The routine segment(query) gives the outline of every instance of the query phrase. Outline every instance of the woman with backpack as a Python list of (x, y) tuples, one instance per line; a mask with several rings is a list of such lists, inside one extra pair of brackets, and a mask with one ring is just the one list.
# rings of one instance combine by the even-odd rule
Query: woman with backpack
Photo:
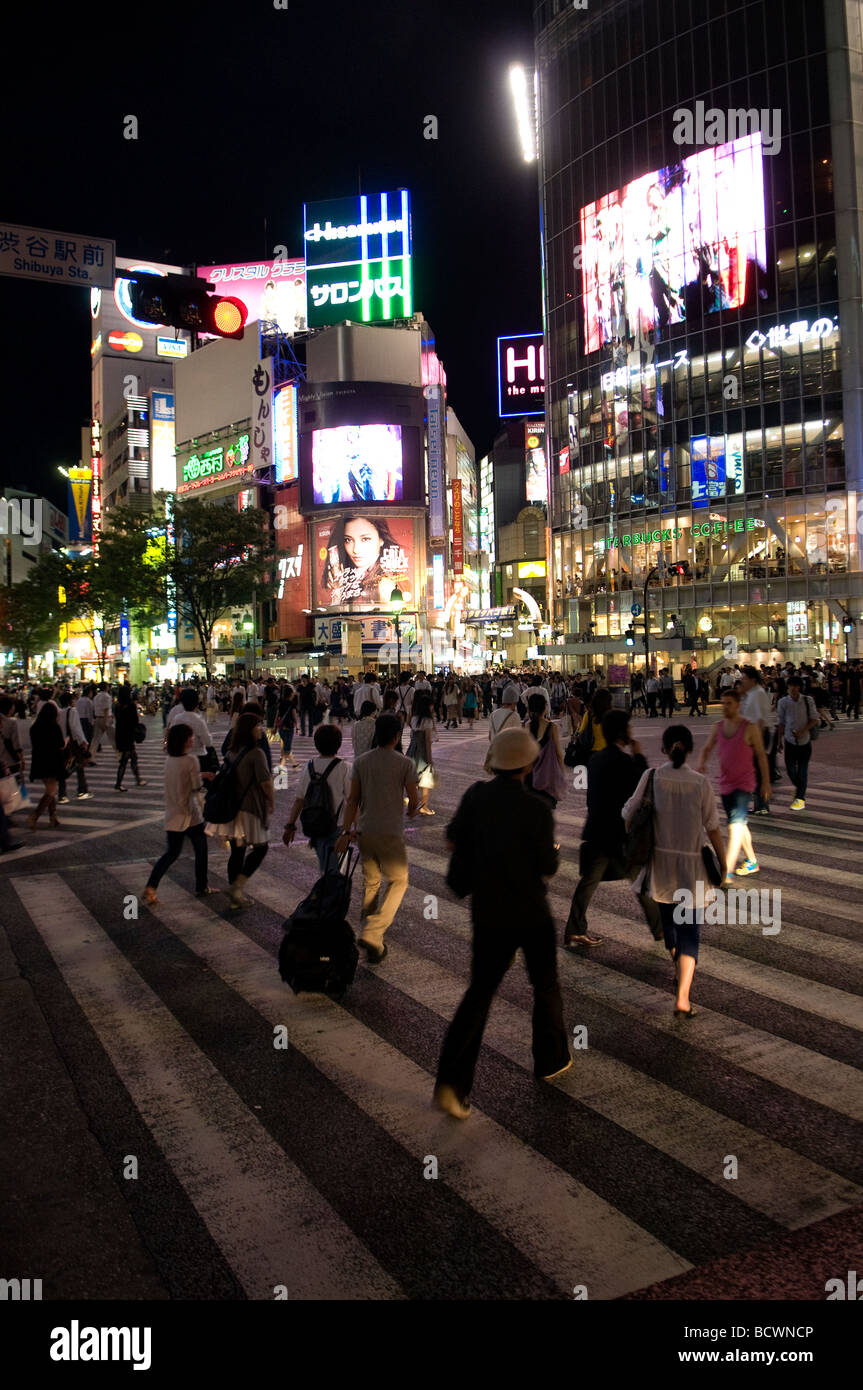
[(566, 791), (563, 753), (557, 724), (548, 718), (546, 701), (543, 692), (534, 692), (527, 697), (528, 715), (525, 725), (540, 747), (540, 754), (536, 762), (525, 778), (525, 786), (541, 797), (554, 809)]
[(342, 830), (345, 803), (350, 792), (352, 766), (337, 756), (342, 742), (342, 731), (336, 724), (322, 724), (315, 730), (314, 741), (317, 754), (302, 772), (297, 787), (296, 796), (283, 831), (283, 842), (288, 848), (293, 843), (297, 819), (316, 853), (322, 874), (327, 872), (328, 861)]
[[(624, 823), (629, 830), (646, 794), (652, 802), (652, 847), (648, 861), (636, 877), (632, 887), (637, 894), (647, 894), (658, 905), (666, 945), (675, 969), (676, 995), (674, 1014), (677, 1019), (694, 1017), (689, 995), (698, 957), (700, 928), (703, 912), (694, 908), (700, 882), (704, 902), (712, 890), (701, 849), (707, 837), (715, 852), (720, 877), (725, 873), (725, 853), (712, 786), (706, 777), (684, 765), (693, 747), (692, 735), (687, 725), (668, 725), (663, 733), (662, 748), (670, 760), (657, 769), (644, 772), (633, 794), (621, 809)], [(681, 897), (679, 890), (686, 890), (689, 897)]]
[(156, 889), (165, 872), (179, 858), (186, 835), (192, 841), (195, 860), (196, 896), (201, 897), (213, 892), (207, 885), (207, 862), (208, 856), (203, 817), (198, 795), (203, 790), (203, 781), (213, 779), (214, 773), (201, 773), (198, 757), (192, 752), (196, 736), (190, 725), (177, 721), (167, 731), (167, 757), (165, 767), (165, 825), (167, 844), (165, 852), (153, 867), (144, 891), (144, 902), (151, 906), (158, 904)]
[(274, 808), (273, 782), (261, 741), (266, 742), (261, 712), (239, 714), (230, 744), (224, 773), (233, 815), (224, 821), (207, 824), (206, 833), (229, 841), (230, 851), (227, 869), (229, 884), (228, 894), (234, 910), (250, 905), (242, 894), (247, 882), (266, 856), (268, 849), (268, 822)]
[(124, 684), (119, 687), (114, 708), (115, 747), (120, 756), (115, 787), (115, 791), (122, 792), (126, 790), (122, 784), (127, 764), (131, 761), (132, 770), (139, 788), (146, 785), (139, 772), (136, 747), (137, 742), (136, 731), (141, 724), (138, 708), (133, 699), (131, 688)]
[(415, 696), (412, 716), (410, 721), (411, 737), (406, 756), (413, 762), (417, 776), (417, 784), (421, 793), (421, 802), (418, 813), (427, 816), (432, 816), (436, 814), (428, 805), (429, 791), (437, 785), (437, 775), (433, 765), (432, 742), (434, 735), (434, 723), (431, 696), (421, 691)]

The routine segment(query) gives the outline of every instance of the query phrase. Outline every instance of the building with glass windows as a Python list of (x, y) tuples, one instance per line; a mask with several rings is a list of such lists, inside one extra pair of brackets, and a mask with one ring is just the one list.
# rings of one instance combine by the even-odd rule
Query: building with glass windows
[[(845, 619), (855, 619), (849, 654), (857, 656), (863, 604), (863, 456), (860, 251), (863, 162), (863, 88), (853, 79), (863, 58), (863, 4), (856, 0), (609, 0), (580, 10), (568, 0), (535, 0), (537, 108), (545, 268), (546, 402), (552, 538), (550, 603), (563, 651), (603, 651), (610, 662), (630, 623), (640, 632), (648, 606), (652, 653), (663, 663), (681, 647), (662, 648), (670, 628), (695, 639), (698, 665), (711, 666), (728, 635), (755, 661), (846, 657)], [(594, 645), (578, 645), (574, 637), (591, 631)]]

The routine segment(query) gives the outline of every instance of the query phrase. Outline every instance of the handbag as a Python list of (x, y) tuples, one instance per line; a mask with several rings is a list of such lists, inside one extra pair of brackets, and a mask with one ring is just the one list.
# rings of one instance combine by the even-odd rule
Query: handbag
[[(624, 853), (627, 879), (634, 880), (643, 867), (649, 866), (653, 853), (655, 842), (653, 786), (655, 773), (655, 769), (650, 772), (641, 802), (635, 812), (626, 837)], [(641, 891), (646, 892), (649, 873), (649, 867)]]
[(215, 748), (208, 748), (204, 754), (197, 754), (201, 773), (210, 772), (218, 773), (219, 769), (219, 760)]
[(16, 777), (11, 774), (0, 778), (0, 803), (5, 814), (10, 815), (21, 807), (22, 801), (21, 788)]
[(723, 875), (715, 853), (711, 845), (704, 844), (701, 850), (702, 858), (709, 883), (716, 888), (721, 885), (723, 881)]
[(548, 736), (531, 774), (531, 783), (533, 790), (542, 792), (554, 798), (555, 801), (560, 801), (566, 793), (568, 785), (566, 777), (558, 759), (552, 738)]
[(142, 743), (146, 737), (146, 727), (140, 720), (135, 726), (133, 735), (135, 743), (138, 744)]

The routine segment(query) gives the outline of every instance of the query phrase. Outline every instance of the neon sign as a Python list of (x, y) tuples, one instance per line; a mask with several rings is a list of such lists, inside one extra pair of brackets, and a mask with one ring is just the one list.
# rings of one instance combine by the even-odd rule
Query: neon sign
[(198, 486), (219, 476), (227, 477), (233, 473), (245, 471), (244, 466), (249, 463), (250, 443), (249, 434), (244, 434), (226, 450), (221, 446), (190, 456), (183, 466), (183, 483)]
[[(600, 539), (595, 544), (597, 549), (610, 549), (644, 544), (669, 542), (673, 539), (679, 539), (683, 534), (682, 525), (689, 525), (688, 521), (677, 526)], [(693, 525), (689, 534), (699, 537), (746, 532), (765, 527), (764, 519), (750, 518), (727, 521), (710, 521)]]

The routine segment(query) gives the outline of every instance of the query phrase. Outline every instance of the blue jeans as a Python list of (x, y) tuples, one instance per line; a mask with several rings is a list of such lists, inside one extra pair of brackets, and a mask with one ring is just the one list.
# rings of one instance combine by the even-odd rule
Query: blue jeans
[(338, 867), (338, 856), (330, 853), (342, 833), (338, 828), (334, 833), (315, 842), (313, 847), (317, 856), (320, 868), (322, 874), (327, 872), (327, 865), (329, 859), (331, 871), (336, 871)]

